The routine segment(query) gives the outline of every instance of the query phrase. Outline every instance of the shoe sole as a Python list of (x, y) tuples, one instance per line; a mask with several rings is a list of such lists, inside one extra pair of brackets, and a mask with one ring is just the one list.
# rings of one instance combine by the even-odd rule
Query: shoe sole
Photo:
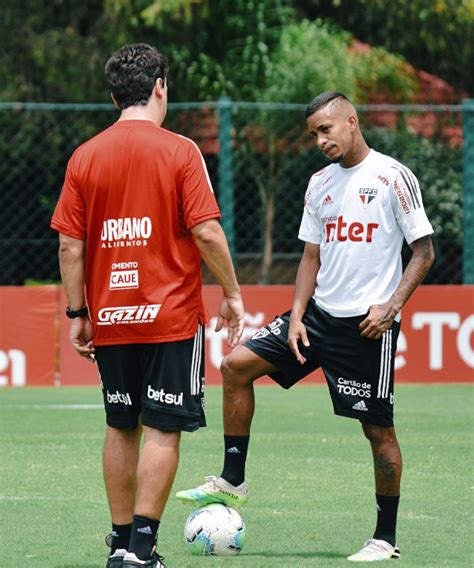
[(129, 568), (135, 567), (148, 568), (165, 566), (163, 564), (159, 563), (157, 562), (159, 561), (154, 561), (154, 563), (142, 564), (144, 563), (138, 563), (134, 561), (128, 561), (123, 563), (123, 568), (131, 567)]
[(397, 560), (401, 557), (399, 549), (395, 549), (390, 558), (386, 558), (374, 560), (362, 559), (356, 559), (349, 557), (348, 556), (347, 560), (355, 562), (366, 562), (381, 561), (390, 560), (392, 559)]
[(180, 495), (179, 493), (175, 495), (180, 502), (191, 504), (198, 506), (204, 506), (212, 504), (222, 504), (226, 506), (233, 507), (240, 507), (244, 505), (248, 500), (248, 498), (239, 497), (235, 499), (231, 497), (207, 496), (199, 497), (194, 497), (187, 495)]
[(107, 563), (106, 568), (122, 568), (123, 566), (123, 558), (116, 558), (114, 559), (109, 559)]

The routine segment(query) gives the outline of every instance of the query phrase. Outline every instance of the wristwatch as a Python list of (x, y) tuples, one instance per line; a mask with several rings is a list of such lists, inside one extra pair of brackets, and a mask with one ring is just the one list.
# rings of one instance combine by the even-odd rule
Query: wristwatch
[(86, 306), (78, 310), (74, 311), (68, 306), (67, 305), (66, 312), (66, 316), (71, 319), (79, 318), (88, 315), (88, 307)]

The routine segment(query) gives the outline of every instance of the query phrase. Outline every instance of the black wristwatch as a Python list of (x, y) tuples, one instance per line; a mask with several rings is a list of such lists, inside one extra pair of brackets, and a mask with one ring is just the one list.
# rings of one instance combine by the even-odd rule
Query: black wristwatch
[(71, 310), (69, 306), (66, 309), (66, 316), (71, 319), (79, 318), (88, 315), (88, 307), (86, 306), (80, 309), (75, 311)]

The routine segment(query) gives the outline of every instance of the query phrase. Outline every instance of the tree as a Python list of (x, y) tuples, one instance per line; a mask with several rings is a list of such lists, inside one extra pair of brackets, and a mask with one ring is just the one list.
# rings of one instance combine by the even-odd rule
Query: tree
[[(350, 97), (355, 96), (355, 76), (347, 49), (349, 39), (348, 35), (319, 20), (312, 22), (306, 20), (300, 23), (288, 25), (282, 31), (278, 45), (270, 55), (265, 73), (265, 84), (261, 87), (257, 96), (264, 102), (307, 103), (319, 93), (328, 90), (342, 90)], [(249, 124), (239, 133), (237, 146), (245, 158), (259, 191), (264, 222), (263, 251), (260, 278), (260, 283), (267, 284), (271, 282), (271, 272), (273, 261), (273, 237), (276, 203), (282, 188), (287, 187), (283, 178), (285, 171), (285, 156), (301, 150), (304, 133), (304, 117), (302, 111), (293, 125), (282, 123), (281, 117), (275, 110), (259, 110), (253, 124)], [(258, 136), (259, 130), (263, 136)]]
[[(236, 100), (272, 103), (305, 103), (324, 90), (341, 90), (356, 102), (364, 102), (368, 92), (387, 92), (398, 102), (406, 101), (417, 88), (405, 61), (381, 48), (360, 54), (351, 49), (353, 37), (335, 25), (321, 19), (301, 21), (290, 0), (87, 0), (71, 0), (47, 4), (34, 0), (21, 3), (7, 3), (0, 21), (0, 34), (11, 50), (1, 52), (0, 61), (6, 79), (0, 88), (0, 97), (7, 100), (32, 100), (60, 102), (105, 102), (110, 100), (105, 85), (103, 70), (105, 62), (112, 52), (125, 43), (140, 41), (154, 45), (169, 57), (171, 72), (169, 78), (171, 101), (215, 100), (223, 94)], [(282, 193), (288, 187), (286, 157), (307, 152), (309, 141), (305, 142), (303, 113), (299, 111), (292, 122), (282, 123), (282, 115), (267, 108), (255, 111), (235, 133), (234, 144), (237, 157), (245, 159), (247, 179), (258, 191), (260, 201), (262, 248), (261, 283), (270, 283), (273, 260), (275, 211)], [(27, 144), (34, 144), (35, 137), (31, 135)], [(187, 134), (193, 136), (192, 125)]]
[[(375, 61), (370, 54), (353, 53), (350, 49), (353, 37), (336, 26), (318, 19), (311, 22), (307, 20), (285, 26), (281, 31), (278, 44), (269, 54), (263, 74), (265, 80), (252, 95), (261, 102), (278, 103), (306, 103), (323, 91), (342, 91), (355, 102), (364, 102), (367, 91), (375, 88), (393, 90), (406, 100), (410, 91), (416, 89), (416, 82), (407, 72), (404, 61), (382, 49), (377, 50)], [(273, 237), (276, 206), (281, 193), (287, 186), (283, 177), (288, 173), (285, 169), (285, 158), (306, 149), (309, 144), (304, 142), (304, 119), (302, 111), (293, 124), (282, 123), (281, 116), (273, 110), (262, 110), (257, 112), (253, 120), (237, 133), (236, 150), (246, 162), (248, 173), (252, 175), (259, 192), (263, 219), (263, 251), (259, 283), (266, 284), (271, 283), (271, 272), (273, 261)]]
[(374, 46), (383, 47), (391, 52), (402, 54), (415, 67), (438, 75), (456, 87), (460, 94), (466, 91), (472, 94), (474, 90), (474, 74), (466, 72), (472, 65), (474, 30), (474, 0), (392, 0), (388, 2), (384, 0), (295, 0), (295, 4), (304, 16), (312, 18), (318, 17), (329, 18), (354, 34), (357, 38)]

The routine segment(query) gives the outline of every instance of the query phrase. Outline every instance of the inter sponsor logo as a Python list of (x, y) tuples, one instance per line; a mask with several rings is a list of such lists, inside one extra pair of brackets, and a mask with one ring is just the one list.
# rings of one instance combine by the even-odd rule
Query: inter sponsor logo
[[(379, 223), (371, 223), (365, 224), (358, 222), (349, 223), (345, 222), (343, 216), (341, 215), (337, 217), (337, 222), (326, 222), (325, 226), (326, 242), (340, 241), (367, 242), (372, 242), (375, 230), (379, 227)], [(326, 219), (334, 219), (334, 217), (321, 218), (324, 224)]]
[(147, 395), (149, 399), (166, 404), (178, 406), (183, 406), (183, 392), (178, 394), (166, 393), (162, 387), (160, 390), (156, 390), (150, 385), (148, 385)]
[(112, 394), (107, 390), (106, 394), (107, 402), (111, 404), (123, 404), (127, 406), (132, 406), (132, 401), (129, 393), (121, 393), (117, 390), (116, 392)]
[(104, 220), (101, 234), (102, 248), (110, 248), (130, 246), (147, 246), (150, 237), (152, 233), (152, 220), (148, 217), (129, 217), (125, 218), (108, 219)]
[(161, 307), (161, 304), (148, 304), (150, 305), (130, 306), (104, 307), (98, 311), (98, 318), (97, 325), (137, 324), (152, 323), (156, 318)]
[(120, 289), (126, 289), (139, 288), (139, 279), (138, 270), (121, 270), (119, 271), (112, 271), (110, 276), (109, 290)]

